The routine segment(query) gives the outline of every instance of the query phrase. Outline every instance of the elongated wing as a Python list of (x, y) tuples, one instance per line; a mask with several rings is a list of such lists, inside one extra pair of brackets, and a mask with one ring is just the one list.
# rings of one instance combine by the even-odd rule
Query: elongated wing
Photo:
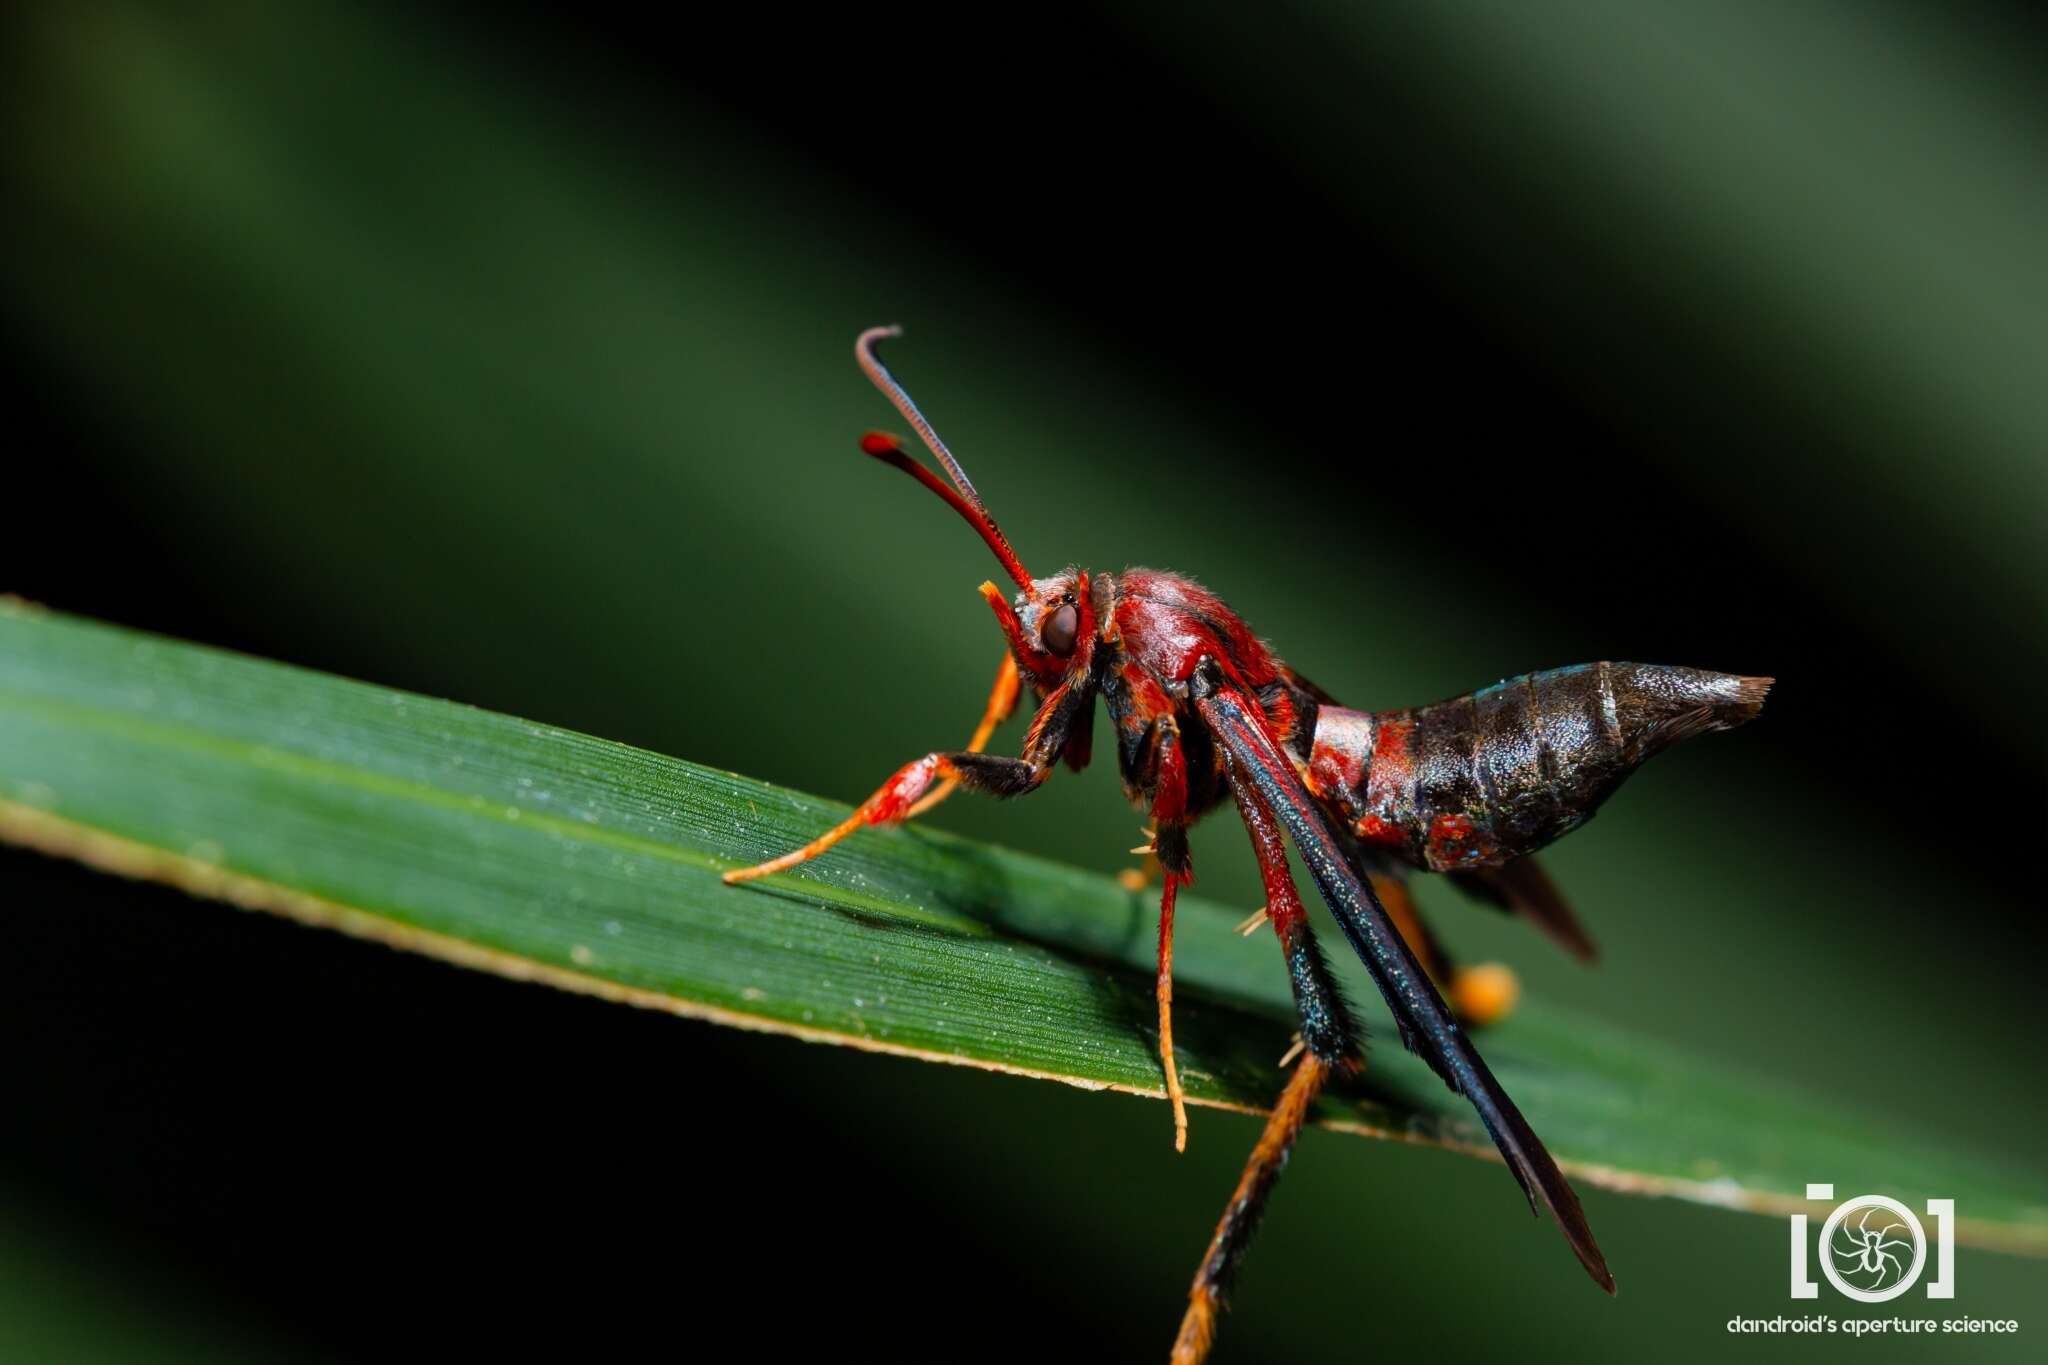
[(1449, 873), (1450, 880), (1468, 895), (1529, 920), (1546, 935), (1582, 961), (1590, 963), (1597, 959), (1597, 950), (1590, 936), (1541, 866), (1533, 857), (1522, 857), (1499, 867)]
[(1267, 731), (1255, 702), (1223, 684), (1212, 667), (1195, 675), (1195, 706), (1244, 779), (1249, 780), (1284, 824), (1341, 928), (1371, 973), (1397, 1023), (1405, 1046), (1423, 1058), (1455, 1093), (1463, 1094), (1475, 1109), (1534, 1207), (1547, 1207), (1591, 1277), (1611, 1294), (1615, 1284), (1571, 1185), (1461, 1029), (1354, 864), (1344, 844)]

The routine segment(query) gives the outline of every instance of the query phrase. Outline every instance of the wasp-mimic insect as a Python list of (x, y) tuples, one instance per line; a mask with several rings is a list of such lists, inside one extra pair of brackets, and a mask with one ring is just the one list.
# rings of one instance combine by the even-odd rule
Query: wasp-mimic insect
[[(1037, 789), (1061, 759), (1078, 771), (1089, 761), (1096, 699), (1112, 718), (1125, 793), (1148, 812), (1162, 882), (1156, 983), (1161, 1061), (1179, 1148), (1187, 1125), (1171, 1040), (1171, 945), (1176, 892), (1191, 876), (1186, 826), (1227, 799), (1248, 829), (1300, 1016), (1301, 1055), (1233, 1194), (1195, 1277), (1172, 1359), (1191, 1365), (1205, 1357), (1226, 1290), (1313, 1100), (1330, 1075), (1362, 1066), (1362, 1037), (1313, 936), (1285, 859), (1283, 828), (1382, 994), (1405, 1044), (1473, 1105), (1532, 1204), (1548, 1209), (1592, 1279), (1611, 1294), (1615, 1284), (1571, 1186), (1475, 1049), (1437, 986), (1448, 986), (1468, 1016), (1484, 1017), (1505, 1007), (1499, 974), (1457, 973), (1415, 915), (1404, 885), (1409, 868), (1445, 873), (1471, 893), (1527, 918), (1583, 958), (1592, 944), (1530, 854), (1585, 821), (1640, 762), (1683, 737), (1737, 726), (1757, 715), (1772, 680), (1675, 667), (1605, 662), (1526, 675), (1467, 696), (1400, 712), (1351, 711), (1288, 667), (1216, 596), (1183, 576), (1140, 568), (1093, 575), (1072, 566), (1044, 579), (1029, 575), (957, 461), (874, 351), (900, 329), (884, 326), (858, 337), (855, 358), (947, 471), (951, 487), (884, 433), (865, 434), (861, 449), (915, 478), (954, 508), (984, 540), (1018, 590), (1013, 600), (990, 581), (980, 587), (1008, 644), (980, 722), (964, 750), (930, 753), (902, 767), (838, 826), (782, 857), (724, 874), (729, 883), (767, 875), (816, 857), (862, 826), (896, 823), (928, 810), (960, 786), (1007, 798)], [(1017, 758), (983, 752), (991, 733), (1012, 713), (1024, 684), (1038, 700)]]

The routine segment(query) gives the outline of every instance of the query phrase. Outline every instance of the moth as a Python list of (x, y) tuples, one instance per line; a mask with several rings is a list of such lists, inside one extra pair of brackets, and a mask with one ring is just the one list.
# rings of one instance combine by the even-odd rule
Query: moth
[[(856, 360), (945, 470), (945, 481), (884, 432), (861, 437), (865, 453), (910, 475), (954, 509), (987, 544), (1016, 590), (979, 585), (1007, 645), (980, 721), (964, 749), (930, 752), (900, 767), (844, 821), (796, 851), (723, 874), (732, 883), (774, 874), (819, 856), (861, 828), (913, 819), (963, 787), (1005, 799), (1036, 791), (1062, 762), (1078, 771), (1090, 761), (1097, 701), (1110, 719), (1124, 791), (1151, 819), (1149, 844), (1161, 881), (1156, 984), (1161, 1068), (1180, 1148), (1188, 1125), (1172, 1042), (1172, 946), (1176, 893), (1191, 877), (1187, 827), (1227, 803), (1243, 821), (1262, 875), (1267, 922), (1283, 954), (1300, 1020), (1298, 1058), (1195, 1275), (1171, 1360), (1192, 1365), (1206, 1357), (1233, 1277), (1314, 1099), (1331, 1077), (1363, 1065), (1362, 1035), (1312, 932), (1285, 856), (1290, 839), (1348, 941), (1369, 970), (1406, 1045), (1473, 1106), (1534, 1208), (1548, 1211), (1590, 1277), (1611, 1294), (1615, 1283), (1573, 1189), (1473, 1044), (1466, 1025), (1500, 1013), (1513, 989), (1500, 970), (1459, 970), (1417, 917), (1406, 887), (1411, 871), (1440, 872), (1477, 897), (1526, 918), (1579, 957), (1593, 956), (1592, 941), (1531, 855), (1586, 821), (1640, 763), (1685, 737), (1741, 725), (1758, 715), (1773, 680), (1683, 667), (1603, 662), (1523, 675), (1471, 694), (1408, 710), (1351, 710), (1282, 661), (1218, 596), (1182, 575), (1146, 569), (1096, 573), (1070, 566), (1042, 579), (1027, 571), (957, 460), (875, 352), (901, 329), (878, 326), (856, 339)], [(985, 747), (1028, 688), (1036, 703), (1018, 756), (990, 754)]]

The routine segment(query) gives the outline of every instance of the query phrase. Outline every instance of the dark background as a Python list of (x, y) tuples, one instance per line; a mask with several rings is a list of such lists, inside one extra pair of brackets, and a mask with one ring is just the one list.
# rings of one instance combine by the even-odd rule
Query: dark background
[[(1425, 701), (1533, 668), (1614, 656), (1778, 676), (1760, 724), (1662, 760), (1552, 862), (1607, 950), (1596, 974), (1439, 893), (1445, 935), (1599, 1017), (1794, 1083), (1916, 1136), (2038, 1168), (2040, 1050), (2028, 1015), (2039, 837), (2048, 280), (2041, 29), (1989, 7), (1616, 4), (1037, 12), (990, 29), (772, 11), (654, 27), (625, 6), (500, 10), (91, 4), (8, 16), (0, 311), (12, 421), (0, 587), (59, 608), (538, 718), (845, 798), (970, 725), (1001, 646), (972, 590), (992, 566), (963, 527), (853, 452), (853, 436), (891, 417), (849, 361), (862, 325), (903, 322), (893, 357), (1034, 569), (1152, 563), (1202, 576), (1321, 685), (1368, 707)], [(1201, 1114), (1191, 1155), (1171, 1163), (1152, 1106), (728, 1033), (495, 981), (8, 852), (0, 857), (6, 1123), (0, 1137), (0, 1329), (55, 1355), (358, 1357), (423, 1332), (457, 1345), (746, 1342), (749, 1351), (909, 1358), (1157, 1355), (1252, 1125)], [(1449, 1157), (1311, 1135), (1247, 1277), (1225, 1351), (1321, 1358), (1408, 1347), (1622, 1359), (1725, 1354), (1727, 1316), (1786, 1312), (1778, 1221), (1589, 1194), (1627, 1295), (1604, 1305), (1547, 1242), (1514, 1237), (1497, 1171)], [(948, 805), (943, 824), (1107, 870), (1121, 865), (1132, 819), (1100, 770), (1013, 807)], [(2040, 1266), (1965, 1252), (1957, 1310), (2007, 1317), (2040, 1300)], [(1204, 890), (1256, 903), (1238, 840), (1201, 831)]]

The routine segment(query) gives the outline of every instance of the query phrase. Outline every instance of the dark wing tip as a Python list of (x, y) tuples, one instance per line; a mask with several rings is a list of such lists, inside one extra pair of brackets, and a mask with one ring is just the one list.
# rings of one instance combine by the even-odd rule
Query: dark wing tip
[(1534, 856), (1526, 856), (1496, 867), (1449, 874), (1451, 881), (1465, 893), (1529, 920), (1535, 927), (1577, 959), (1588, 964), (1598, 961), (1599, 951), (1584, 926)]
[(1610, 1297), (1618, 1296), (1617, 1282), (1595, 1245), (1589, 1260), (1583, 1252), (1581, 1260), (1592, 1279)]
[(1516, 1111), (1512, 1123), (1518, 1138), (1526, 1136), (1529, 1147), (1516, 1143), (1518, 1150), (1510, 1156), (1511, 1169), (1518, 1164), (1517, 1158), (1527, 1166), (1526, 1172), (1516, 1171), (1526, 1189), (1534, 1186), (1581, 1264), (1595, 1283), (1611, 1296), (1616, 1293), (1616, 1283), (1573, 1188)]
[(1466, 1090), (1510, 1169), (1534, 1206), (1547, 1209), (1590, 1278), (1611, 1296), (1615, 1291), (1615, 1283), (1573, 1186), (1477, 1053), (1468, 1052), (1472, 1083)]
[(1564, 1177), (1550, 1161), (1546, 1152), (1535, 1172), (1546, 1204), (1581, 1264), (1592, 1280), (1610, 1296), (1617, 1294), (1616, 1283), (1574, 1192)]

